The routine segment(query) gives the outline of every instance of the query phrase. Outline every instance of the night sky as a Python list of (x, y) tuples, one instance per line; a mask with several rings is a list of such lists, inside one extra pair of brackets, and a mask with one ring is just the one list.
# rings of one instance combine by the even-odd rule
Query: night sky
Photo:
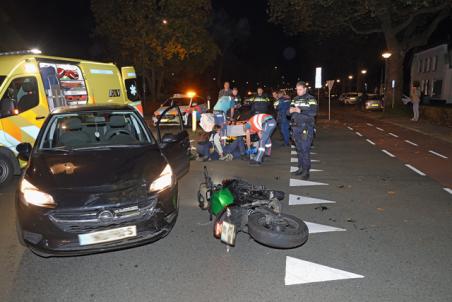
[[(249, 82), (254, 83), (259, 82), (268, 86), (275, 85), (283, 80), (293, 83), (299, 78), (312, 82), (314, 75), (314, 67), (324, 66), (324, 78), (344, 78), (349, 74), (355, 74), (364, 67), (369, 70), (368, 79), (371, 84), (378, 84), (383, 64), (380, 55), (384, 48), (384, 42), (381, 36), (376, 35), (364, 37), (346, 35), (329, 40), (324, 40), (314, 35), (300, 35), (293, 37), (286, 36), (281, 28), (267, 22), (266, 1), (260, 0), (212, 0), (215, 13), (223, 10), (233, 21), (249, 23), (250, 36), (227, 54), (223, 78), (241, 83)], [(38, 47), (47, 54), (71, 57), (100, 59), (96, 56), (96, 46), (90, 38), (95, 25), (91, 12), (89, 0), (65, 1), (47, 1), (31, 0), (23, 1), (1, 0), (0, 31), (3, 42), (0, 47), (16, 49)], [(441, 23), (430, 43), (435, 44), (449, 41), (452, 33), (452, 23), (450, 19)], [(211, 80), (215, 75), (215, 70), (213, 66), (201, 76), (197, 81)], [(8, 40), (8, 46), (4, 45)]]

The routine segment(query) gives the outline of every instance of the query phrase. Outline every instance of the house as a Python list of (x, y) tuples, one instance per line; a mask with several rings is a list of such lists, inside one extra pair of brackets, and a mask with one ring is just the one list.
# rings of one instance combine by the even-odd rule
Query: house
[(447, 44), (443, 44), (415, 53), (413, 59), (411, 67), (411, 83), (416, 82), (420, 83), (420, 88), (425, 100), (452, 104), (452, 51)]

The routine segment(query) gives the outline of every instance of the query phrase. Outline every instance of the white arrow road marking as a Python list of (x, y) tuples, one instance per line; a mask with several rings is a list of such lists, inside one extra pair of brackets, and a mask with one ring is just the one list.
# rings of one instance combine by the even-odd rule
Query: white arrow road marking
[(327, 185), (329, 184), (318, 182), (310, 181), (295, 179), (293, 179), (291, 177), (289, 185), (292, 186), (316, 186), (323, 185)]
[(448, 157), (436, 152), (432, 150), (429, 150), (429, 152), (435, 155), (444, 159), (447, 159)]
[[(293, 166), (290, 167), (290, 172), (294, 172), (298, 170), (300, 168)], [(310, 169), (310, 172), (323, 172), (323, 170), (319, 169)]]
[(373, 125), (374, 124), (368, 123), (366, 123), (367, 125), (372, 127)]
[(286, 262), (285, 285), (289, 285), (302, 284), (327, 281), (340, 280), (360, 278), (364, 278), (364, 276), (341, 270), (322, 265), (288, 256), (286, 256)]
[(309, 234), (321, 233), (328, 232), (342, 231), (346, 231), (346, 229), (338, 228), (326, 225), (319, 224), (310, 222), (304, 221), (306, 224), (308, 228), (309, 232)]
[(414, 146), (418, 146), (419, 145), (409, 140), (405, 140), (405, 142)]
[(373, 145), (375, 145), (375, 143), (369, 139), (366, 139), (366, 141)]
[(443, 188), (444, 190), (450, 194), (452, 194), (452, 189), (448, 188)]
[(309, 197), (305, 196), (290, 194), (289, 195), (289, 199), (288, 204), (291, 205), (303, 205), (316, 204), (335, 203), (335, 201), (326, 200), (322, 199)]
[(359, 132), (355, 132), (358, 136), (362, 137), (363, 135)]
[(381, 127), (376, 127), (376, 129), (383, 132), (385, 130), (381, 128), (379, 128)]
[(399, 136), (395, 134), (390, 132), (391, 133), (387, 133), (390, 135), (396, 138), (400, 137)]
[(389, 156), (394, 158), (395, 156), (395, 155), (384, 149), (382, 149), (382, 153), (383, 152)]
[(407, 167), (418, 174), (422, 176), (426, 176), (426, 174), (414, 167), (408, 164), (405, 164), (406, 168)]
[[(297, 163), (298, 162), (298, 158), (291, 158), (291, 163)], [(320, 162), (320, 160), (312, 159), (311, 158), (311, 162)]]

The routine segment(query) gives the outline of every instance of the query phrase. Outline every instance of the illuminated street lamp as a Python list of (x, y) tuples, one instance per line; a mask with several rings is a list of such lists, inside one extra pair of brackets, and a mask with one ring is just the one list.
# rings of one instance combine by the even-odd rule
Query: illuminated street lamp
[(337, 79), (336, 82), (339, 83), (342, 81), (339, 79)]
[(386, 52), (382, 53), (382, 56), (385, 60), (390, 58), (392, 55), (393, 54), (389, 52)]
[(353, 75), (349, 75), (348, 78), (350, 80), (352, 80), (353, 79)]
[(365, 75), (366, 73), (367, 75), (367, 71), (368, 70), (365, 69), (361, 70), (361, 74)]
[(163, 19), (162, 22), (162, 24), (167, 25), (168, 23), (167, 19)]

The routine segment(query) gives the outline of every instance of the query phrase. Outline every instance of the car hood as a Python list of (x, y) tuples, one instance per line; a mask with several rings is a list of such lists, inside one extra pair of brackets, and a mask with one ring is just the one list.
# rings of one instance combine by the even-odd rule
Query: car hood
[[(169, 106), (163, 106), (156, 110), (154, 114), (157, 115), (161, 115), (168, 107)], [(178, 108), (174, 108), (167, 112), (167, 114), (176, 115), (178, 114), (177, 109)], [(185, 112), (189, 107), (190, 106), (179, 106), (181, 113)]]
[(142, 147), (76, 151), (64, 153), (46, 152), (40, 152), (32, 156), (26, 175), (27, 180), (42, 191), (52, 194), (58, 203), (65, 200), (73, 200), (79, 198), (81, 202), (86, 202), (86, 197), (95, 194), (115, 194), (119, 196), (126, 191), (145, 192), (150, 182), (162, 172), (167, 162), (156, 145)]

